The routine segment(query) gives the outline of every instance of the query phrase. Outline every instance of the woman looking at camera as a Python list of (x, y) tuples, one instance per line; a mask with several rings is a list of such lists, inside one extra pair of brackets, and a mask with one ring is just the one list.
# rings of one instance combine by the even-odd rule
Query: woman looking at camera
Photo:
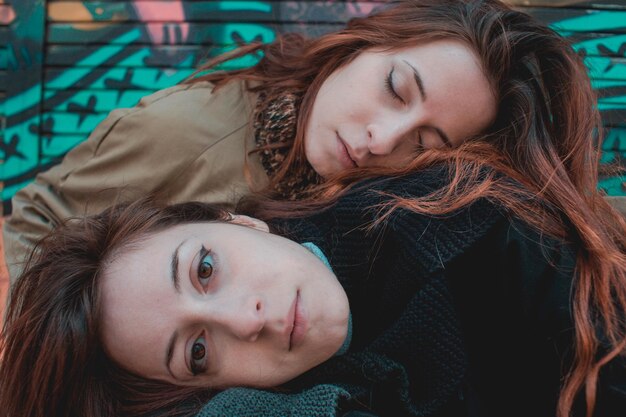
[[(247, 209), (272, 220), (269, 227), (262, 221), (196, 202), (163, 207), (144, 201), (66, 224), (44, 239), (15, 288), (2, 337), (4, 360), (0, 366), (0, 406), (11, 415), (53, 416), (78, 415), (102, 416), (187, 415), (209, 416), (346, 415), (354, 410), (376, 416), (587, 416), (618, 417), (626, 404), (626, 362), (624, 358), (625, 252), (626, 223), (609, 209), (610, 223), (599, 228), (555, 222), (556, 234), (537, 228), (537, 219), (555, 218), (551, 202), (504, 174), (493, 158), (478, 163), (462, 153), (442, 164), (418, 157), (420, 169), (410, 175), (370, 179), (315, 208), (312, 202), (249, 201)], [(304, 216), (292, 218), (295, 207)]]

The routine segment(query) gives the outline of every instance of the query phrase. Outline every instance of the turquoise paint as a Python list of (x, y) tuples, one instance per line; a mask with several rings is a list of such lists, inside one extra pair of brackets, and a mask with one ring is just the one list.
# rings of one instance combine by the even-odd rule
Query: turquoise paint
[[(195, 71), (192, 69), (180, 69), (174, 70), (168, 69), (146, 68), (138, 68), (130, 70), (132, 75), (129, 81), (134, 87), (147, 90), (153, 89), (157, 90), (172, 86), (184, 80)], [(107, 71), (102, 73), (102, 76), (95, 80), (90, 86), (84, 88), (101, 89), (111, 89), (105, 84), (105, 80), (124, 80), (129, 72), (128, 68), (111, 68)], [(61, 73), (69, 77), (76, 77), (80, 79), (84, 77), (82, 73), (91, 71), (93, 69), (83, 68), (68, 68)], [(58, 81), (63, 77), (58, 77), (49, 81), (44, 84), (44, 89), (49, 90), (60, 90), (65, 89), (64, 84)]]
[(626, 27), (626, 11), (594, 11), (586, 15), (563, 20), (550, 24), (550, 27), (561, 32), (600, 32), (609, 30), (622, 29)]
[(617, 58), (599, 57), (588, 57), (583, 60), (588, 69), (590, 77), (598, 79), (617, 80), (621, 80), (626, 81), (626, 59), (622, 59), (621, 61), (617, 61)]
[(68, 134), (90, 134), (105, 117), (108, 114), (104, 113), (93, 115), (84, 115), (83, 120), (79, 115), (72, 113), (62, 113), (58, 112), (52, 113), (51, 112), (42, 114), (42, 122), (51, 117), (52, 117), (54, 121), (53, 133)]
[(24, 155), (25, 159), (14, 157), (7, 159), (3, 152), (0, 157), (3, 161), (1, 165), (0, 176), (0, 182), (13, 177), (20, 173), (25, 172), (33, 168), (39, 164), (38, 156), (39, 142), (40, 140), (38, 136), (29, 132), (28, 125), (34, 122), (35, 118), (16, 126), (8, 127), (4, 132), (4, 141), (9, 142), (14, 135), (19, 135), (20, 139), (18, 151)]
[(8, 200), (20, 190), (34, 180), (34, 178), (21, 183), (13, 185), (14, 186), (7, 186), (5, 185), (0, 191), (0, 198), (4, 201)]
[[(17, 114), (33, 106), (37, 105), (40, 99), (41, 91), (41, 85), (37, 85), (32, 87), (24, 92), (9, 98), (6, 101), (6, 107), (12, 112), (9, 114)], [(125, 48), (125, 44), (117, 47), (102, 48), (92, 55), (83, 59), (76, 64), (78, 67), (85, 66), (96, 67), (101, 65)], [(79, 74), (73, 73), (71, 79), (69, 76), (65, 79), (61, 79), (57, 81), (58, 88), (68, 88), (80, 78), (76, 78)], [(129, 42), (138, 37), (139, 33), (138, 28), (119, 37), (120, 42), (122, 41)], [(85, 71), (82, 76), (86, 75), (93, 69), (89, 68), (84, 68)]]
[(578, 51), (582, 49), (585, 49), (588, 55), (601, 55), (601, 53), (597, 46), (603, 45), (616, 53), (619, 51), (623, 44), (626, 44), (626, 34), (621, 34), (615, 35), (607, 34), (604, 37), (596, 39), (592, 39), (576, 43), (573, 45), (574, 49)]
[[(626, 104), (618, 103), (598, 103), (598, 108), (600, 111), (615, 110), (621, 110), (626, 111)], [(626, 123), (626, 119), (624, 122)]]
[[(132, 107), (136, 105), (142, 97), (153, 93), (153, 91), (137, 90), (111, 90), (107, 91), (93, 90), (82, 90), (74, 94), (67, 100), (54, 107), (53, 111), (69, 111), (68, 104), (77, 104), (86, 108), (89, 104), (89, 101), (95, 98), (96, 101), (94, 111), (97, 112), (108, 112), (116, 108), (128, 107)], [(56, 96), (59, 92), (57, 91), (45, 91), (46, 98)]]
[(47, 158), (57, 158), (65, 154), (77, 145), (87, 139), (88, 135), (54, 135), (50, 140), (42, 139), (42, 157)]
[(232, 33), (238, 32), (242, 37), (245, 42), (251, 42), (257, 38), (260, 35), (262, 43), (269, 43), (274, 41), (276, 36), (275, 32), (268, 27), (256, 24), (245, 24), (233, 23), (224, 25), (225, 38), (228, 42), (232, 42)]
[(620, 87), (626, 87), (625, 83), (624, 81), (616, 80), (591, 79), (591, 84), (593, 89), (602, 89)]
[(272, 12), (272, 5), (268, 3), (264, 2), (252, 1), (222, 1), (217, 4), (217, 9), (223, 11), (236, 11), (240, 10), (251, 11)]
[(604, 97), (599, 99), (598, 101), (599, 105), (603, 106), (618, 106), (618, 108), (625, 108), (621, 106), (626, 106), (626, 95), (622, 95), (620, 96)]
[(622, 157), (626, 155), (626, 129), (620, 128), (614, 128), (607, 132), (602, 145), (602, 152), (600, 164), (606, 164), (615, 162), (616, 158), (622, 156)]
[(7, 98), (5, 101), (5, 107), (8, 111), (7, 114), (17, 114), (26, 110), (27, 109), (37, 105), (39, 103), (41, 91), (41, 85), (36, 85), (21, 93), (15, 96)]
[(626, 128), (613, 128), (605, 133), (605, 137), (602, 146), (603, 150), (614, 150), (626, 151)]
[[(623, 186), (626, 181), (626, 176), (618, 176), (605, 179), (601, 179), (598, 184), (598, 188), (604, 190), (607, 194), (611, 196), (626, 195), (626, 191)], [(626, 158), (626, 153), (622, 155)]]

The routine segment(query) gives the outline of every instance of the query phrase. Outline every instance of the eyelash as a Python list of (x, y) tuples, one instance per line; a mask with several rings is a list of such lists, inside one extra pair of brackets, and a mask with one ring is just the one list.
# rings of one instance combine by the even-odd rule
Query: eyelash
[[(385, 85), (386, 89), (389, 93), (394, 99), (404, 103), (404, 101), (400, 95), (395, 91), (392, 80), (393, 72), (395, 71), (395, 67), (390, 70), (387, 76), (385, 81)], [(423, 139), (420, 132), (418, 132), (418, 142), (415, 147), (415, 151), (419, 151), (423, 150)]]
[(395, 68), (392, 68), (388, 74), (386, 78), (385, 85), (386, 89), (391, 95), (394, 99), (404, 103), (404, 101), (400, 95), (396, 92), (393, 85), (392, 78), (393, 73), (395, 70)]
[[(206, 372), (207, 368), (206, 364), (207, 360), (208, 352), (206, 340), (204, 334), (195, 340), (192, 345), (191, 350), (189, 354), (189, 368), (191, 372), (194, 376), (198, 375), (198, 374)], [(193, 352), (195, 345), (200, 345), (204, 353), (201, 359), (202, 363), (201, 365), (197, 365), (195, 359), (194, 361)]]
[[(215, 261), (211, 253), (212, 252), (208, 250), (202, 245), (200, 252), (199, 260), (197, 269), (196, 273), (198, 281), (202, 288), (206, 288), (212, 279), (215, 272)], [(204, 262), (208, 257), (209, 259), (208, 265), (210, 266), (210, 273), (208, 277), (203, 277), (201, 273), (201, 267), (203, 266)], [(208, 282), (203, 282), (204, 279)]]
[(425, 150), (423, 143), (423, 139), (421, 133), (419, 132), (418, 131), (417, 140), (418, 138), (417, 142), (414, 147), (414, 151), (416, 152), (420, 152)]

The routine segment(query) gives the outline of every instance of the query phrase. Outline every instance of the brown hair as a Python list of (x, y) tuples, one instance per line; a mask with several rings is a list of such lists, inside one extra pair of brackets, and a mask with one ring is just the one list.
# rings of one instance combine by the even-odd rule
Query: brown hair
[[(481, 197), (498, 200), (514, 214), (548, 235), (572, 241), (578, 249), (573, 305), (576, 334), (574, 362), (564, 382), (558, 404), (558, 416), (569, 416), (574, 400), (582, 391), (590, 416), (595, 405), (597, 373), (606, 362), (625, 351), (626, 335), (623, 313), (626, 309), (626, 222), (609, 206), (596, 189), (599, 140), (593, 136), (594, 128), (599, 134), (599, 118), (583, 63), (563, 39), (528, 16), (493, 0), (407, 0), (391, 4), (375, 16), (352, 20), (344, 30), (311, 40), (290, 34), (269, 45), (250, 45), (209, 63), (208, 67), (256, 51), (264, 51), (264, 58), (253, 68), (226, 73), (214, 73), (201, 77), (220, 85), (237, 78), (261, 82), (255, 89), (277, 97), (283, 89), (298, 89), (304, 94), (293, 149), (272, 181), (280, 182), (295, 165), (303, 163), (303, 131), (318, 89), (327, 76), (365, 49), (373, 47), (398, 48), (441, 38), (458, 39), (470, 46), (479, 57), (498, 99), (498, 117), (489, 132), (454, 149), (424, 151), (408, 167), (348, 171), (319, 185), (311, 199), (298, 202), (267, 202), (256, 208), (263, 217), (292, 216), (295, 208), (303, 213), (329, 205), (346, 189), (363, 177), (378, 175), (400, 175), (441, 162), (451, 164), (453, 176), (450, 186), (422, 199), (395, 200), (389, 208), (404, 207), (427, 214), (443, 214)], [(98, 344), (99, 297), (95, 281), (110, 249), (131, 237), (172, 223), (158, 223), (159, 213), (147, 216), (154, 229), (138, 225), (128, 212), (124, 222), (106, 228), (107, 213), (79, 225), (66, 225), (68, 233), (43, 240), (40, 247), (47, 257), (35, 257), (15, 288), (3, 336), (4, 359), (0, 365), (0, 408), (10, 415), (113, 415), (123, 409), (126, 416), (171, 405), (199, 391), (136, 380), (106, 360)], [(595, 331), (600, 327), (608, 336), (602, 345)], [(502, 181), (503, 175), (517, 182)], [(67, 275), (68, 266), (77, 273)], [(124, 238), (120, 231), (133, 232)], [(109, 379), (118, 381), (112, 388)]]
[(102, 315), (99, 282), (102, 271), (119, 250), (148, 235), (178, 224), (202, 221), (227, 221), (230, 214), (213, 206), (192, 202), (171, 206), (161, 206), (150, 200), (142, 201), (109, 209), (101, 214), (78, 220), (68, 221), (39, 242), (24, 271), (12, 290), (0, 344), (3, 357), (0, 366), (0, 409), (4, 415), (12, 417), (79, 416), (103, 417), (143, 415), (159, 410), (168, 410), (168, 416), (186, 415), (197, 411), (199, 405), (206, 401), (211, 394), (211, 390), (177, 386), (136, 376), (120, 368), (105, 355), (101, 346), (100, 327)]
[[(211, 60), (197, 72), (202, 75), (187, 81), (209, 80), (219, 86), (236, 79), (253, 81), (252, 91), (263, 91), (270, 97), (278, 97), (287, 90), (301, 93), (303, 97), (299, 111), (295, 139), (291, 150), (279, 169), (272, 177), (268, 190), (287, 177), (306, 161), (304, 150), (304, 131), (318, 91), (328, 76), (369, 48), (396, 49), (441, 39), (453, 39), (464, 43), (475, 53), (492, 88), (498, 104), (497, 119), (490, 129), (488, 138), (517, 158), (511, 161), (517, 169), (525, 170), (529, 178), (534, 178), (535, 159), (533, 152), (549, 145), (563, 155), (575, 144), (584, 144), (584, 149), (561, 160), (567, 164), (578, 164), (577, 157), (588, 158), (595, 145), (589, 134), (597, 126), (598, 116), (593, 109), (594, 98), (584, 65), (566, 40), (528, 15), (510, 8), (498, 0), (400, 0), (388, 2), (379, 12), (364, 18), (356, 18), (349, 21), (345, 29), (312, 40), (296, 34), (281, 35), (272, 44), (250, 44)], [(228, 60), (254, 53), (262, 53), (263, 57), (258, 64), (250, 68), (227, 72), (221, 71), (205, 73)], [(538, 137), (528, 127), (546, 115), (558, 117), (559, 123), (542, 123), (551, 129)], [(592, 179), (580, 175), (574, 185), (583, 190)]]
[[(237, 51), (233, 55), (262, 51), (265, 55), (256, 67), (229, 73), (214, 73), (202, 77), (220, 85), (235, 78), (261, 82), (255, 89), (278, 95), (285, 89), (301, 90), (303, 97), (293, 149), (280, 170), (271, 180), (278, 183), (304, 160), (303, 132), (315, 97), (322, 83), (331, 73), (366, 49), (376, 47), (393, 49), (444, 38), (462, 41), (476, 53), (493, 88), (498, 104), (496, 120), (487, 132), (453, 150), (426, 151), (416, 157), (412, 164), (404, 167), (371, 169), (342, 173), (322, 184), (306, 199), (293, 203), (266, 202), (257, 207), (257, 214), (265, 217), (288, 216), (325, 207), (358, 180), (375, 175), (399, 175), (442, 162), (450, 164), (455, 175), (449, 187), (420, 200), (397, 201), (390, 208), (403, 206), (428, 214), (441, 214), (482, 197), (498, 200), (513, 213), (546, 234), (573, 242), (578, 248), (572, 305), (576, 333), (574, 362), (564, 379), (557, 410), (558, 417), (570, 416), (574, 401), (582, 394), (590, 417), (596, 400), (596, 383), (601, 367), (617, 355), (624, 354), (626, 343), (626, 326), (623, 315), (626, 310), (626, 226), (623, 218), (609, 206), (596, 188), (602, 131), (594, 95), (582, 59), (576, 55), (567, 41), (526, 14), (513, 10), (496, 0), (406, 0), (394, 2), (376, 15), (351, 20), (346, 29), (311, 40), (293, 35), (286, 36), (269, 45), (252, 45)], [(595, 331), (600, 328), (606, 332), (608, 341), (602, 344)], [(515, 179), (517, 186), (513, 186), (497, 173)], [(490, 166), (492, 174), (484, 176), (485, 168)], [(207, 66), (222, 62), (228, 57), (222, 57)]]

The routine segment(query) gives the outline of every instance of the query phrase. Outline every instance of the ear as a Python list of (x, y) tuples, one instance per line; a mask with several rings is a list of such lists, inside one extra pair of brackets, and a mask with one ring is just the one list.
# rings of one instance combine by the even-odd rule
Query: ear
[(231, 223), (249, 227), (263, 232), (269, 232), (269, 226), (264, 221), (244, 215), (231, 214), (231, 218), (229, 222)]

